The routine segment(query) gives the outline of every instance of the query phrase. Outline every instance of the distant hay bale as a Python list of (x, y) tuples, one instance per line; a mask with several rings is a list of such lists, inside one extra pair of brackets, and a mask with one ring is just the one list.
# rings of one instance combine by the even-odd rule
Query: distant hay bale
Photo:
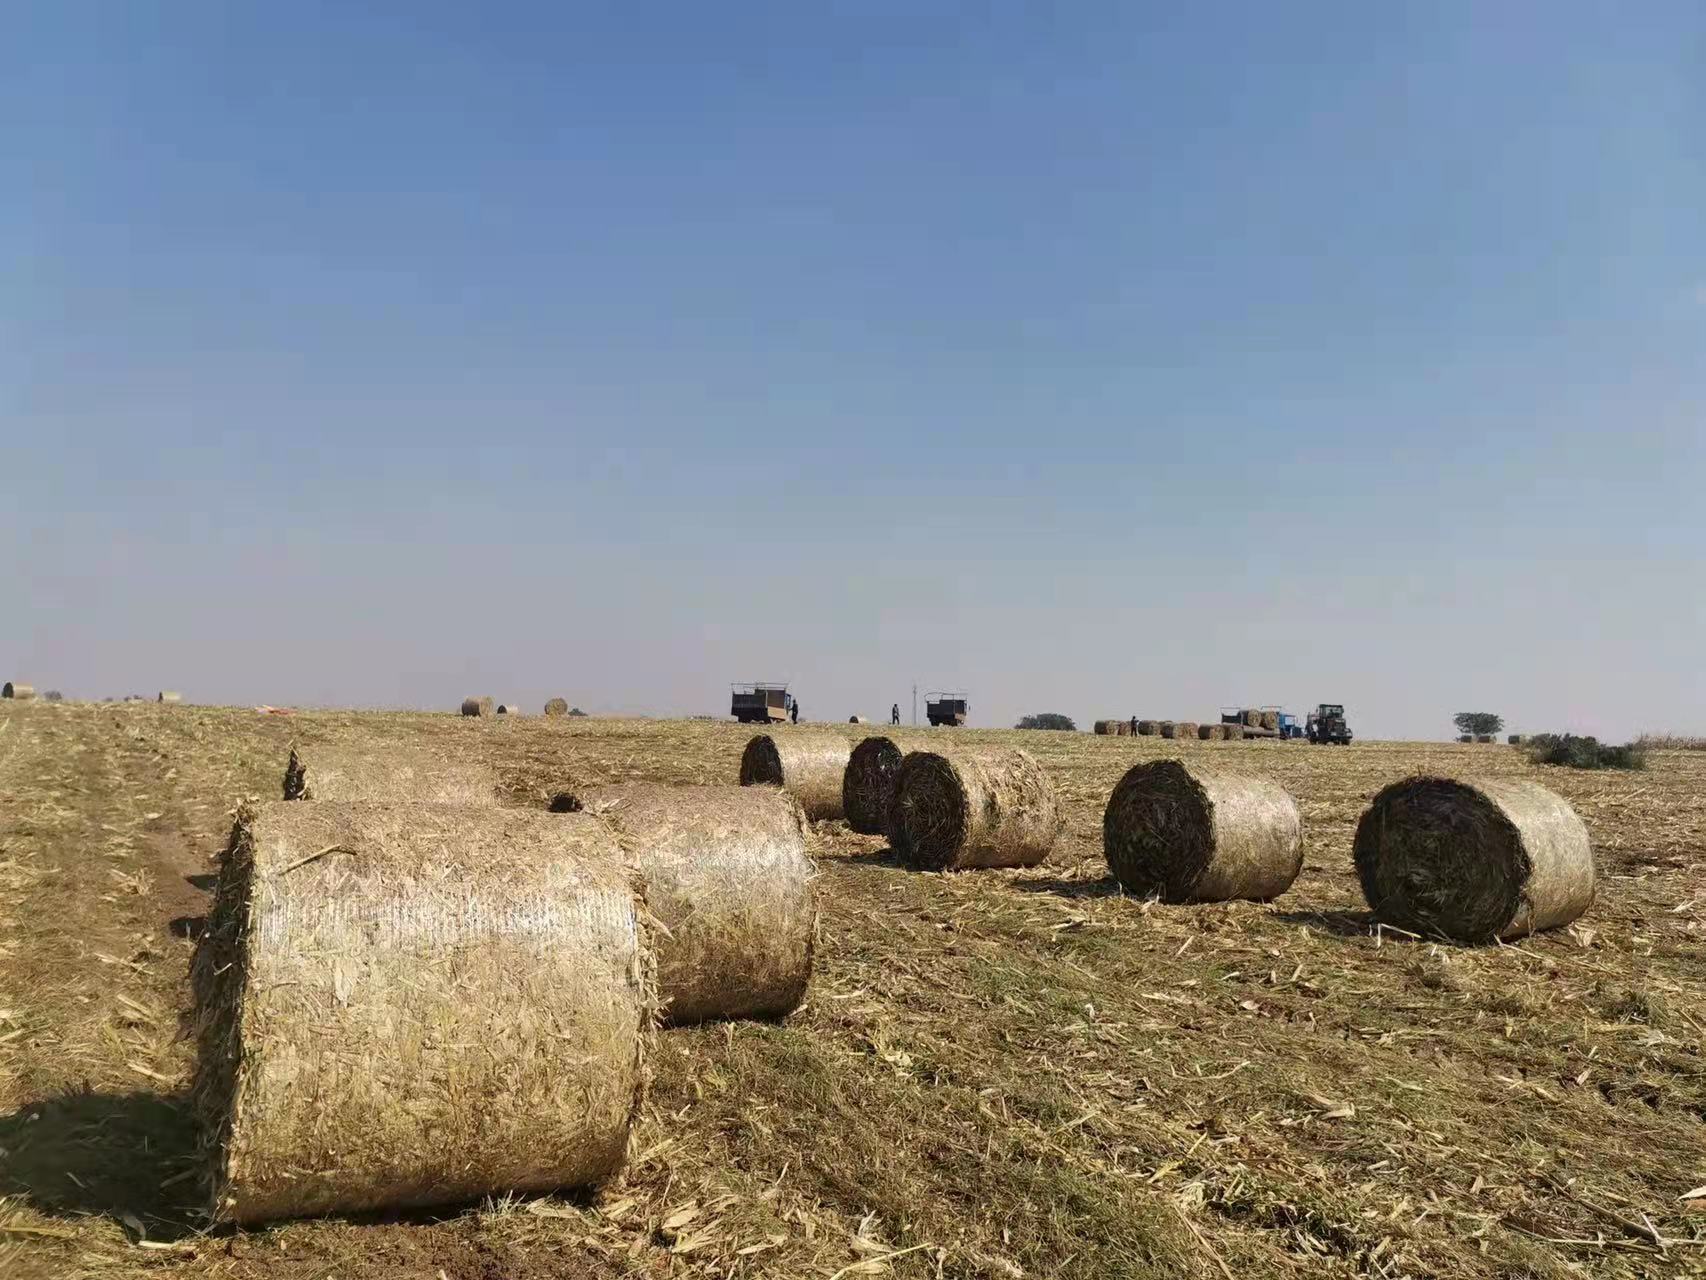
[(1177, 726), (1175, 722), (1169, 721), (1161, 721), (1159, 724), (1159, 733), (1161, 737), (1168, 739), (1174, 739), (1176, 735)]
[(816, 916), (811, 883), (816, 871), (806, 851), (803, 813), (792, 796), (766, 787), (692, 786), (634, 783), (597, 787), (557, 797), (553, 809), (592, 813), (611, 825), (641, 881), (648, 911), (661, 926), (656, 935), (658, 993), (670, 1022), (679, 1025), (715, 1018), (778, 1017), (793, 1011), (804, 998), (812, 969)]
[(1524, 742), (1524, 735), (1517, 733), (1513, 733), (1508, 736), (1507, 741), (1508, 745), (1522, 745)]
[(199, 1061), (192, 1097), (203, 1123), (215, 1219), (248, 1223), (293, 1216), (405, 1209), (597, 1183), (620, 1170), (643, 1090), (645, 1053), (656, 1011), (649, 950), (632, 880), (608, 827), (593, 818), (446, 806), (273, 803), (241, 813), (193, 964)]
[(849, 717), (849, 723), (854, 724), (864, 724), (868, 723), (867, 717), (855, 714)]
[(1118, 732), (1118, 725), (1123, 722), (1105, 719), (1094, 721), (1093, 730), (1096, 735), (1103, 736), (1115, 736)]
[(1245, 736), (1245, 726), (1241, 723), (1227, 723), (1222, 725), (1222, 736), (1226, 741), (1243, 740)]
[(739, 781), (741, 785), (767, 784), (782, 786), (799, 801), (809, 819), (833, 819), (843, 817), (843, 780), (852, 747), (847, 738), (837, 734), (791, 730), (780, 730), (755, 736), (746, 744), (740, 764)]
[(568, 703), (563, 698), (555, 697), (546, 702), (543, 709), (543, 714), (548, 717), (556, 717), (565, 716), (569, 710)]
[(1114, 736), (1131, 736), (1132, 732), (1129, 720), (1122, 720), (1115, 721)]
[(1264, 728), (1262, 711), (1254, 709), (1245, 709), (1240, 712), (1240, 720), (1245, 727), (1254, 728)]
[(1199, 727), (1195, 722), (1184, 721), (1180, 722), (1162, 722), (1162, 737), (1178, 740), (1197, 740)]
[(967, 748), (942, 751), (916, 751), (905, 755), (897, 775), (886, 831), (899, 856), (913, 865), (938, 870), (1037, 865), (1046, 859), (1057, 841), (1063, 823), (1054, 787), (1037, 762), (1025, 751), (1008, 748)]
[(1473, 743), (1474, 739), (1472, 735), (1464, 734), (1457, 737), (1457, 742), (1461, 744), (1469, 744)]
[(1475, 735), (1475, 741), (1480, 744), (1489, 744), (1495, 741), (1494, 735), (1488, 734)]
[(853, 746), (843, 773), (842, 788), (842, 811), (850, 829), (865, 834), (885, 834), (895, 781), (906, 751), (922, 749), (936, 740), (926, 734), (892, 731), (888, 734), (866, 737)]
[(1272, 731), (1277, 731), (1279, 727), (1279, 718), (1277, 710), (1262, 710), (1259, 714), (1260, 727)]
[(1296, 803), (1284, 788), (1268, 780), (1171, 759), (1136, 765), (1116, 785), (1103, 816), (1104, 852), (1112, 873), (1127, 892), (1175, 903), (1273, 899), (1290, 887), (1302, 866), (1301, 821)]
[(182, 702), (182, 696), (180, 692), (163, 690), (158, 692), (157, 697), (157, 702), (163, 704), (177, 704)]
[(1224, 737), (1222, 728), (1219, 724), (1200, 724), (1197, 729), (1197, 739), (1204, 741), (1219, 740)]
[(495, 769), (460, 755), (448, 758), (390, 745), (366, 747), (294, 745), (291, 750), (283, 782), (283, 800), (446, 804), (489, 807), (499, 803), (500, 781)]
[(1425, 936), (1476, 942), (1513, 938), (1572, 922), (1590, 906), (1595, 893), (1595, 867), (1587, 829), (1568, 803), (1550, 790), (1527, 780), (1464, 781), (1418, 775), (1382, 789), (1358, 822), (1353, 855), (1365, 897), (1378, 919)]
[(34, 687), (28, 684), (8, 681), (0, 690), (0, 697), (17, 700), (28, 700), (35, 696)]
[(493, 699), (489, 697), (470, 697), (464, 699), (461, 705), (461, 715), (465, 717), (488, 717), (493, 715), (495, 710), (495, 704)]
[(519, 704), (511, 702), (509, 703), (499, 703), (496, 708), (496, 715), (511, 715), (520, 716), (522, 712)]
[(1159, 722), (1151, 720), (1138, 720), (1137, 731), (1140, 736), (1156, 736), (1159, 732), (1160, 726)]

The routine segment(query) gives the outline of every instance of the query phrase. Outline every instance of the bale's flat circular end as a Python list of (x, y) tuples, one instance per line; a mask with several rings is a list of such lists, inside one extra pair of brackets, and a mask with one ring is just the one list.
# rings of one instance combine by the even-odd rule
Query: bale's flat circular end
[(1520, 831), (1492, 797), (1475, 785), (1447, 778), (1415, 777), (1389, 785), (1378, 794), (1359, 822), (1354, 843), (1354, 860), (1366, 900), (1379, 920), (1427, 937), (1443, 937), (1466, 942), (1487, 942), (1501, 935), (1518, 914), (1532, 865)]
[(914, 752), (905, 756), (898, 769), (888, 823), (890, 836), (898, 852), (911, 864), (934, 871), (954, 866), (965, 843), (970, 820), (966, 792), (952, 763), (944, 756), (931, 752)]
[(865, 834), (882, 834), (886, 828), (888, 810), (904, 753), (894, 740), (886, 736), (873, 736), (864, 739), (853, 748), (843, 778), (843, 808), (845, 818), (852, 830)]
[(770, 735), (761, 734), (751, 738), (744, 748), (740, 764), (739, 781), (741, 786), (760, 785), (784, 786), (784, 771), (780, 753), (774, 740)]
[(569, 709), (567, 701), (559, 697), (548, 700), (544, 705), (543, 714), (549, 717), (565, 716)]
[(1212, 810), (1207, 795), (1188, 769), (1178, 760), (1165, 760), (1136, 765), (1115, 786), (1104, 815), (1104, 850), (1111, 872), (1127, 892), (1141, 896), (1157, 896), (1171, 903), (1190, 902), (1213, 854)]

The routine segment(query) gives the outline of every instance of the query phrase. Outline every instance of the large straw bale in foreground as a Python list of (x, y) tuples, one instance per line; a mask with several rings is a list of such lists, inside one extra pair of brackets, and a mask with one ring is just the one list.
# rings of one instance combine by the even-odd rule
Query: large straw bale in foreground
[(767, 784), (782, 786), (799, 801), (808, 819), (831, 819), (843, 817), (843, 779), (851, 751), (851, 742), (843, 735), (789, 729), (756, 735), (745, 747), (740, 764), (739, 783), (744, 786)]
[(460, 710), (461, 715), (465, 717), (489, 717), (495, 714), (495, 701), (490, 697), (468, 697), (463, 700)]
[(655, 1010), (649, 955), (630, 877), (608, 828), (594, 819), (525, 811), (436, 806), (272, 803), (241, 814), (194, 964), (200, 1057), (193, 1098), (204, 1123), (216, 1217), (239, 1222), (462, 1202), (508, 1191), (534, 1192), (595, 1183), (620, 1169), (642, 1090), (644, 1052)]
[(27, 700), (35, 697), (35, 688), (29, 684), (9, 681), (0, 690), (0, 697), (17, 700)]
[(1268, 780), (1175, 760), (1162, 760), (1134, 766), (1116, 785), (1104, 814), (1104, 852), (1113, 874), (1126, 891), (1175, 903), (1220, 901), (1238, 898), (1268, 900), (1284, 892), (1294, 881), (1302, 866), (1300, 815), (1294, 800), (1281, 786)]
[(711, 1019), (786, 1015), (803, 1000), (812, 969), (817, 922), (811, 883), (816, 871), (806, 851), (803, 813), (792, 796), (767, 787), (692, 786), (634, 783), (585, 789), (558, 796), (551, 806), (559, 811), (585, 810), (611, 825), (641, 881), (648, 910), (661, 926), (656, 939), (659, 996), (670, 1022), (684, 1024)]
[(1571, 923), (1590, 906), (1595, 893), (1595, 867), (1587, 829), (1567, 802), (1543, 786), (1526, 780), (1461, 781), (1434, 777), (1412, 777), (1382, 789), (1358, 823), (1353, 856), (1365, 897), (1379, 920), (1425, 936), (1477, 942), (1512, 938)]
[(1036, 865), (1048, 858), (1063, 824), (1053, 784), (1030, 754), (1014, 748), (970, 748), (910, 752), (900, 765), (886, 831), (900, 857), (914, 865), (939, 870)]
[(843, 812), (848, 825), (855, 831), (867, 834), (882, 834), (886, 832), (895, 781), (904, 755), (907, 751), (924, 749), (935, 740), (926, 734), (894, 731), (885, 735), (875, 735), (864, 738), (853, 747), (843, 774)]
[(292, 746), (284, 778), (283, 800), (426, 803), (492, 806), (499, 803), (499, 777), (492, 767), (461, 757), (445, 759), (418, 749), (387, 745), (362, 748), (351, 746)]

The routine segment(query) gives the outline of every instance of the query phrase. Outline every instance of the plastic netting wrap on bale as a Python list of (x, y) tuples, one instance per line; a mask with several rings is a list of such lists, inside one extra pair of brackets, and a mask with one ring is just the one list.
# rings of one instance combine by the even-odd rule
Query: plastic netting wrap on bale
[(806, 851), (803, 813), (794, 798), (775, 789), (635, 783), (589, 788), (558, 796), (552, 808), (593, 814), (612, 826), (640, 879), (649, 913), (662, 925), (655, 936), (659, 996), (669, 1022), (683, 1024), (711, 1019), (785, 1015), (803, 1000), (812, 969), (817, 917), (811, 883), (816, 871)]
[(202, 1121), (215, 1218), (241, 1222), (464, 1202), (486, 1195), (589, 1185), (620, 1169), (643, 1089), (645, 1053), (656, 1013), (650, 951), (629, 870), (608, 827), (594, 819), (520, 810), (328, 803), (273, 803), (241, 813), (193, 966), (200, 1054), (193, 1098)]
[(1046, 859), (1057, 841), (1063, 823), (1054, 787), (1037, 762), (1021, 749), (965, 748), (948, 751), (913, 751), (904, 758), (897, 778), (886, 831), (900, 857), (914, 865), (939, 870), (1036, 865)]
[(28, 684), (16, 682), (6, 682), (0, 690), (0, 696), (6, 699), (25, 700), (33, 698), (35, 694), (34, 687)]
[(1301, 823), (1296, 803), (1285, 789), (1269, 780), (1173, 760), (1141, 764), (1128, 771), (1112, 792), (1104, 816), (1104, 852), (1113, 875), (1129, 893), (1155, 895), (1170, 903), (1207, 902), (1244, 898), (1266, 901), (1284, 892), (1294, 881), (1302, 866)]
[(499, 777), (492, 767), (463, 757), (441, 758), (419, 750), (393, 746), (293, 746), (285, 771), (283, 799), (404, 803), (429, 803), (491, 806), (499, 803)]
[(494, 715), (496, 705), (491, 697), (470, 697), (464, 699), (461, 705), (460, 712), (463, 717), (488, 717)]
[(1377, 919), (1425, 936), (1477, 942), (1512, 938), (1571, 923), (1591, 905), (1595, 890), (1595, 867), (1587, 829), (1568, 803), (1550, 790), (1528, 780), (1465, 781), (1418, 776), (1389, 785), (1377, 795), (1358, 823), (1353, 855), (1364, 894)]
[(569, 709), (568, 704), (565, 699), (557, 697), (548, 700), (544, 705), (543, 714), (548, 717), (555, 717), (566, 716)]
[(783, 787), (799, 801), (808, 819), (831, 819), (843, 817), (843, 780), (852, 747), (846, 736), (795, 730), (781, 730), (754, 736), (745, 747), (740, 764), (739, 781), (742, 786), (770, 784)]
[(853, 747), (843, 774), (842, 792), (844, 817), (852, 830), (866, 834), (886, 834), (895, 781), (904, 755), (908, 750), (918, 750), (935, 740), (923, 733), (902, 733), (897, 731), (886, 735), (874, 735), (863, 739)]
[(1159, 733), (1160, 723), (1152, 720), (1138, 720), (1137, 731), (1140, 736), (1155, 736)]

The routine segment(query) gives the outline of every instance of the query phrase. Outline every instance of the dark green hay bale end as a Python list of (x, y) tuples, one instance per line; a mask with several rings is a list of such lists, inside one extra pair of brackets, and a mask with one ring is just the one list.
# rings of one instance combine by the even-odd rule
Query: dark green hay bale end
[(1359, 821), (1354, 843), (1354, 859), (1365, 898), (1379, 920), (1420, 935), (1474, 943), (1513, 938), (1571, 923), (1591, 905), (1595, 890), (1595, 868), (1588, 831), (1568, 803), (1548, 789), (1527, 780), (1481, 780), (1473, 783), (1436, 777), (1413, 777), (1383, 788)]
[(1113, 874), (1127, 892), (1172, 903), (1206, 902), (1238, 899), (1269, 900), (1284, 892), (1294, 881), (1302, 866), (1301, 818), (1295, 802), (1285, 789), (1269, 780), (1171, 759), (1136, 765), (1117, 784), (1109, 800), (1103, 821), (1104, 853)]

